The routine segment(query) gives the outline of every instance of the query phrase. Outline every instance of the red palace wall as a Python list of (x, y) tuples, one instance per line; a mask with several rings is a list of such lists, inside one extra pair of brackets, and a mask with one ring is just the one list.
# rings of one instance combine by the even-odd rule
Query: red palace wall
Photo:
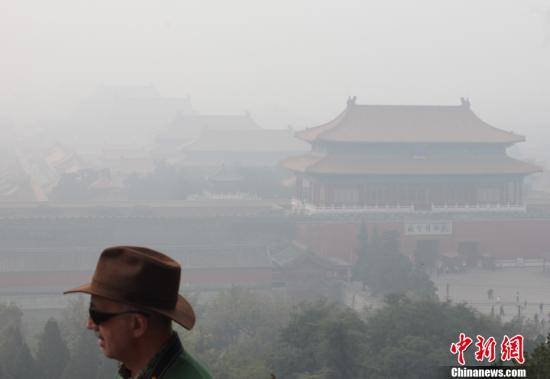
[[(477, 220), (452, 220), (452, 233), (448, 235), (405, 235), (405, 223), (418, 223), (430, 222), (425, 220), (387, 221), (372, 221), (366, 220), (364, 223), (371, 237), (376, 229), (379, 233), (392, 230), (398, 230), (400, 234), (401, 250), (404, 254), (412, 256), (415, 250), (417, 240), (439, 240), (439, 253), (457, 253), (459, 242), (478, 242), (480, 254), (493, 256), (497, 259), (536, 258), (550, 258), (550, 219), (481, 219)], [(342, 221), (312, 221), (298, 223), (296, 227), (296, 242), (325, 257), (332, 257), (350, 263), (355, 261), (358, 247), (357, 234), (361, 226), (361, 221), (348, 222)], [(434, 217), (435, 222), (442, 220)]]
[[(64, 291), (90, 281), (94, 272), (88, 271), (82, 271), (46, 272), (0, 272), (0, 292), (4, 294), (47, 293), (60, 295)], [(273, 268), (268, 267), (225, 268), (208, 268), (182, 269), (181, 280), (182, 287), (188, 286), (225, 287), (233, 285), (240, 286), (272, 285)]]
[(271, 267), (252, 267), (248, 268), (208, 268), (182, 269), (182, 285), (230, 285), (240, 285), (242, 286), (260, 284), (271, 284), (273, 271)]

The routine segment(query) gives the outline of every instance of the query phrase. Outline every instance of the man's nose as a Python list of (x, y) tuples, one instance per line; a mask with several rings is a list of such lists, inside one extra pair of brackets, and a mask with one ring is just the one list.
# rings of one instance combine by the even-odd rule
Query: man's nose
[(91, 318), (88, 318), (86, 327), (87, 327), (88, 330), (94, 330), (96, 329), (96, 325), (95, 324), (92, 320)]

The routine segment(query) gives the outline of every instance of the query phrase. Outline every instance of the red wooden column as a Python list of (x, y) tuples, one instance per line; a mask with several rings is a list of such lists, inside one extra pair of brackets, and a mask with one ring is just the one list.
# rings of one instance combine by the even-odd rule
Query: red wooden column
[(502, 184), (502, 203), (504, 204), (508, 204), (512, 202), (510, 199), (510, 189), (509, 182), (505, 182), (503, 183)]
[(330, 184), (326, 184), (328, 185), (325, 185), (325, 197), (326, 205), (330, 205), (329, 206), (334, 204), (334, 185)]
[(303, 201), (304, 201), (303, 194), (303, 179), (302, 175), (297, 175), (296, 178), (296, 195), (298, 200)]
[(311, 190), (311, 202), (315, 205), (319, 206), (320, 204), (320, 199), (319, 183), (316, 181), (318, 180), (311, 180), (310, 184)]

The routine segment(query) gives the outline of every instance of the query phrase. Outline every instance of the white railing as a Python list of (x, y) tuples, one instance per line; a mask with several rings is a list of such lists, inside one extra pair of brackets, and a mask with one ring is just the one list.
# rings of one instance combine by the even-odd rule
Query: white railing
[(301, 213), (309, 215), (318, 214), (339, 214), (362, 213), (410, 213), (414, 212), (414, 206), (408, 205), (403, 206), (401, 205), (374, 206), (358, 205), (345, 205), (319, 206), (308, 203), (304, 203), (296, 199), (292, 199), (292, 210), (297, 213)]
[(468, 204), (464, 205), (431, 205), (431, 212), (437, 213), (458, 212), (526, 212), (526, 207), (521, 205), (515, 204)]
[(547, 260), (540, 258), (533, 258), (529, 259), (525, 258), (517, 258), (513, 259), (497, 259), (495, 262), (496, 267), (500, 268), (521, 267), (545, 267)]
[(425, 209), (416, 209), (414, 205), (336, 205), (320, 206), (309, 203), (305, 203), (297, 199), (291, 199), (292, 212), (310, 215), (317, 214), (342, 214), (365, 213), (441, 213), (468, 212), (526, 212), (526, 207), (521, 205), (513, 204), (489, 204), (449, 205), (433, 205), (429, 206)]
[(258, 198), (257, 196), (249, 193), (238, 192), (232, 193), (221, 193), (205, 191), (201, 194), (191, 196), (187, 199), (192, 200), (208, 199), (211, 200), (250, 200), (252, 199), (257, 200)]

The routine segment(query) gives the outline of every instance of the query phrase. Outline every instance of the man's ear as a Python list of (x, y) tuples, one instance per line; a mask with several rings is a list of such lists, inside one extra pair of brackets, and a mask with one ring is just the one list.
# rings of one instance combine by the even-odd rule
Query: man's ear
[(139, 314), (135, 314), (134, 316), (133, 314), (132, 328), (131, 330), (133, 337), (141, 337), (146, 331), (149, 325), (148, 326), (149, 321), (148, 318), (143, 315)]

